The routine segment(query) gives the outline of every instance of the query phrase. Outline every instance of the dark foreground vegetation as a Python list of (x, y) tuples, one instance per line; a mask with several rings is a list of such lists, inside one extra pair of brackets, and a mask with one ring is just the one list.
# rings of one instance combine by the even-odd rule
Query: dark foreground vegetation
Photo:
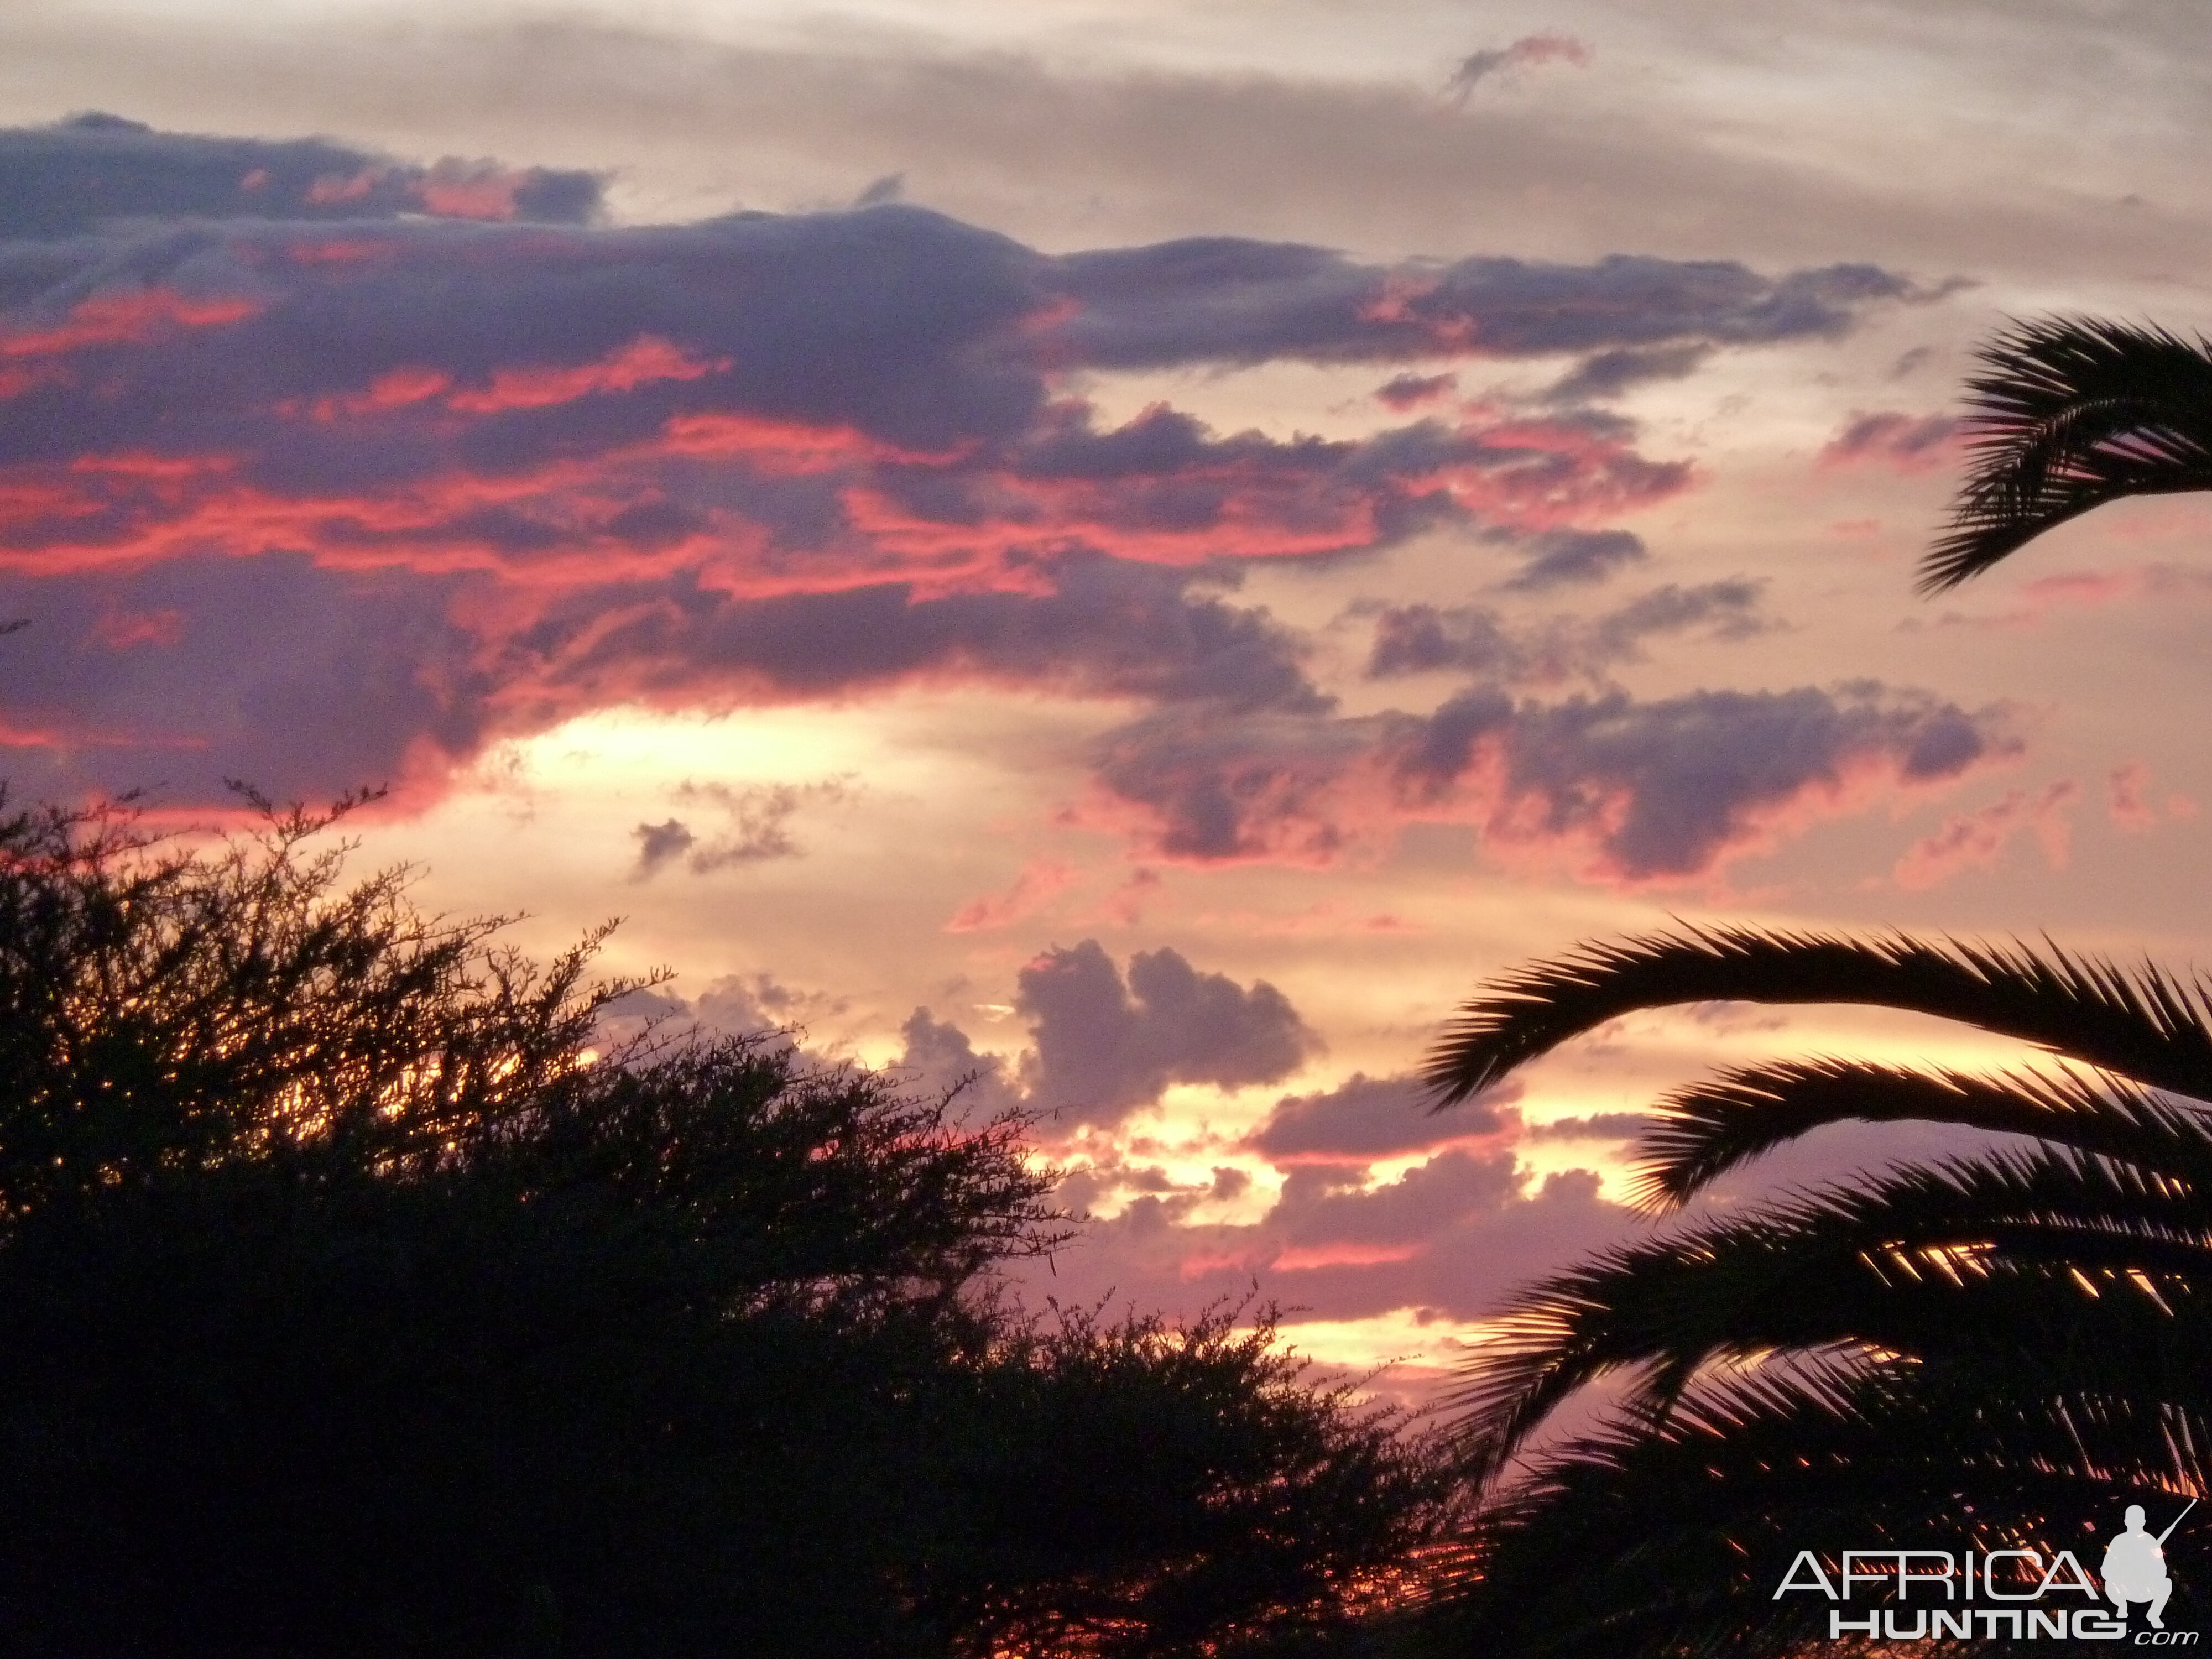
[[(1956, 1155), (1705, 1216), (1615, 1249), (1520, 1293), (1468, 1386), (1462, 1450), (1470, 1480), (1490, 1484), (1464, 1585), (1443, 1614), (1440, 1638), (1460, 1651), (1571, 1659), (1772, 1659), (1804, 1653), (2045, 1651), (2039, 1641), (1833, 1642), (1822, 1595), (1775, 1596), (1799, 1551), (1812, 1550), (1835, 1573), (1842, 1550), (2072, 1550), (2093, 1573), (2130, 1504), (2169, 1521), (2212, 1490), (2212, 980), (2037, 947), (1714, 928), (1585, 948), (1501, 979), (1468, 1005), (1432, 1060), (1440, 1097), (1458, 1100), (1555, 1046), (1630, 1011), (1714, 1000), (1875, 1004), (1955, 1020), (2032, 1044), (2037, 1061), (1985, 1073), (1826, 1056), (1726, 1072), (1668, 1097), (1642, 1146), (1644, 1207), (1663, 1216), (1699, 1199), (1720, 1176), (1798, 1137), (1838, 1122), (1921, 1121), (2010, 1139), (1955, 1138)], [(2021, 325), (1990, 345), (1970, 392), (1978, 453), (1950, 530), (1923, 565), (1923, 588), (1939, 592), (1978, 574), (2058, 524), (2126, 496), (2212, 489), (2212, 345), (2128, 325), (2060, 319)], [(2176, 1538), (2169, 1626), (2197, 1629), (2212, 1585), (2201, 1536)], [(1561, 1403), (1601, 1381), (1616, 1391), (1609, 1421), (1528, 1454)], [(2126, 1637), (2143, 1644), (2148, 1605), (2137, 1603)]]
[(544, 967), (500, 948), (497, 923), (426, 917), (393, 873), (349, 886), (313, 819), (270, 816), (264, 833), (198, 856), (144, 840), (127, 816), (46, 810), (0, 819), (0, 1646), (10, 1656), (889, 1656), (1302, 1653), (1389, 1591), (1447, 1515), (1449, 1482), (1432, 1451), (1337, 1392), (1305, 1386), (1266, 1325), (1240, 1334), (1225, 1310), (1191, 1325), (1021, 1310), (995, 1285), (994, 1266), (1066, 1237), (1015, 1119), (965, 1121), (958, 1101), (914, 1099), (890, 1077), (812, 1066), (786, 1046), (648, 1037), (618, 1053), (590, 1054), (599, 1012), (629, 984), (586, 982), (592, 940)]

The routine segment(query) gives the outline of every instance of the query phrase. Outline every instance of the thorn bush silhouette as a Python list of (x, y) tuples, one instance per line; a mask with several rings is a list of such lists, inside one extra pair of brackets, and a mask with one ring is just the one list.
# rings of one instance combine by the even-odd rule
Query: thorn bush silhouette
[(1434, 1449), (1326, 1389), (1227, 1308), (1185, 1326), (1080, 1311), (1035, 1318), (1005, 1292), (994, 1269), (1068, 1237), (1017, 1115), (970, 1121), (956, 1097), (916, 1100), (880, 1073), (811, 1064), (787, 1046), (649, 1034), (595, 1060), (586, 1054), (606, 1004), (646, 981), (586, 979), (601, 932), (543, 965), (501, 945), (501, 917), (451, 921), (416, 910), (402, 870), (344, 884), (345, 844), (315, 845), (334, 816), (266, 811), (259, 831), (197, 850), (145, 836), (125, 808), (9, 811), (0, 800), (0, 1633), (23, 1656), (865, 1656), (1230, 1653), (1326, 1636), (1436, 1529), (1449, 1487)]

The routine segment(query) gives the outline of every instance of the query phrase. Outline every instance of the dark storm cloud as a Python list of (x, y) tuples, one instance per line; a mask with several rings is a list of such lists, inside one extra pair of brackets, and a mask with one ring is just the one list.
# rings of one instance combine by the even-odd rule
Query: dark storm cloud
[(1952, 778), (1994, 754), (2017, 751), (2000, 712), (1972, 714), (1929, 695), (1859, 681), (1830, 690), (1804, 686), (1784, 693), (1706, 690), (1640, 703), (1622, 692), (1516, 708), (1493, 690), (1470, 691), (1402, 729), (1392, 746), (1398, 778), (1421, 795), (1441, 793), (1474, 766), (1478, 743), (1496, 738), (1504, 761), (1501, 793), (1521, 835), (1535, 840), (1592, 836), (1609, 866), (1629, 880), (1695, 874), (1762, 832), (1762, 817), (1842, 789), (1857, 773), (1878, 771), (1909, 784)]
[(1089, 694), (1206, 702), (1234, 709), (1318, 710), (1328, 706), (1298, 666), (1304, 643), (1261, 610), (1229, 605), (1202, 573), (1170, 570), (1096, 557), (1070, 560), (1058, 568), (1056, 591), (1038, 594), (992, 592), (924, 597), (909, 583), (883, 583), (838, 592), (738, 600), (679, 581), (633, 593), (589, 592), (554, 609), (526, 638), (543, 653), (542, 681), (584, 701), (678, 696), (692, 689), (752, 690), (778, 700), (836, 694), (934, 672), (959, 672)]
[(1507, 1125), (1498, 1109), (1521, 1096), (1518, 1080), (1440, 1115), (1430, 1110), (1431, 1091), (1413, 1075), (1373, 1078), (1357, 1073), (1334, 1089), (1310, 1095), (1284, 1097), (1246, 1145), (1278, 1164), (1304, 1160), (1361, 1163), (1435, 1146), (1449, 1141), (1497, 1133)]
[(390, 218), (403, 213), (566, 222), (588, 221), (600, 208), (600, 179), (592, 173), (448, 160), (429, 167), (406, 164), (323, 139), (272, 141), (165, 133), (118, 117), (88, 112), (44, 127), (0, 130), (0, 228), (9, 238), (51, 237), (85, 231), (109, 220), (155, 218), (333, 220)]
[[(52, 795), (159, 784), (178, 799), (223, 799), (222, 780), (236, 775), (284, 799), (325, 797), (362, 783), (401, 782), (424, 767), (464, 762), (499, 732), (534, 730), (609, 703), (720, 707), (838, 696), (920, 678), (954, 677), (1239, 710), (1320, 713), (1329, 706), (1303, 674), (1303, 641), (1259, 610), (1229, 603), (1220, 577), (1091, 557), (1063, 565), (1055, 592), (921, 595), (905, 583), (745, 600), (687, 581), (586, 587), (497, 629), (493, 647), (453, 616), (497, 605), (496, 590), (481, 574), (424, 580), (404, 572), (333, 573), (299, 553), (253, 558), (202, 557), (47, 580), (0, 580), (0, 617), (28, 617), (31, 625), (3, 644), (9, 670), (0, 716), (15, 739), (9, 769), (22, 787)], [(771, 852), (798, 801), (743, 800), (726, 832), (704, 831), (688, 805), (683, 817), (715, 863)]]
[(1490, 257), (1376, 269), (1322, 247), (1203, 237), (1142, 247), (1073, 253), (1059, 262), (1052, 283), (1080, 307), (1057, 331), (1076, 361), (1103, 368), (1152, 368), (1197, 361), (1376, 362), (1450, 351), (1480, 356), (1522, 356), (1752, 345), (1844, 334), (1869, 306), (1913, 298), (1920, 292), (1905, 277), (1867, 264), (1843, 264), (1768, 277), (1735, 262), (1673, 260), (1620, 254), (1579, 265)]
[(447, 614), (456, 583), (396, 573), (341, 573), (319, 568), (306, 554), (274, 554), (251, 560), (204, 555), (118, 571), (36, 581), (0, 575), (0, 616), (28, 617), (30, 625), (6, 641), (0, 720), (14, 734), (7, 770), (21, 792), (56, 797), (145, 787), (179, 802), (223, 800), (222, 779), (242, 777), (280, 799), (319, 798), (405, 776), (417, 744), (456, 757), (475, 753), (492, 728), (488, 700), (495, 683)]
[(1692, 877), (1763, 842), (1799, 817), (1847, 810), (1852, 785), (1908, 786), (1944, 781), (2020, 749), (2002, 708), (1972, 713), (1923, 692), (1857, 681), (1829, 690), (1803, 686), (1786, 692), (1707, 690), (1644, 702), (1618, 690), (1552, 702), (1516, 699), (1495, 685), (1471, 687), (1423, 717), (1399, 713), (1342, 719), (1211, 718), (1200, 709), (1165, 709), (1106, 735), (1094, 760), (1101, 782), (1142, 814), (1136, 837), (1147, 854), (1202, 863), (1258, 859), (1319, 865), (1381, 848), (1407, 816), (1474, 822), (1493, 848), (1586, 847), (1595, 860), (1588, 874), (1630, 882)]
[[(0, 242), (0, 280), (10, 291), (9, 349), (20, 359), (42, 337), (66, 342), (73, 319), (106, 396), (88, 398), (82, 380), (60, 374), (21, 391), (1, 460), (154, 441), (168, 453), (246, 452), (275, 487), (367, 487), (456, 465), (497, 475), (538, 455), (586, 453), (653, 436), (672, 415), (730, 411), (858, 428), (894, 442), (928, 447), (1021, 431), (1043, 403), (1037, 368), (990, 343), (1037, 306), (1036, 257), (1005, 239), (915, 209), (891, 207), (789, 218), (753, 214), (676, 228), (595, 228), (419, 222), (148, 229), (52, 245)], [(235, 299), (240, 313), (221, 327), (88, 331), (82, 310), (166, 294)], [(640, 341), (664, 343), (661, 362), (623, 358)], [(24, 268), (40, 277), (40, 292), (21, 293)]]
[(1171, 948), (1137, 953), (1129, 959), (1127, 978), (1095, 939), (1052, 951), (1026, 966), (1019, 975), (1017, 1006), (1032, 1022), (1035, 1047), (1024, 1068), (1030, 1101), (1093, 1123), (1106, 1123), (1152, 1100), (1170, 1083), (1201, 1083), (1231, 1087), (1275, 1081), (1296, 1069), (1320, 1044), (1282, 993), (1263, 980), (1243, 988), (1224, 975), (1200, 972)]
[[(34, 619), (3, 709), (22, 776), (66, 789), (166, 780), (195, 798), (234, 775), (284, 795), (443, 776), (489, 743), (617, 702), (719, 708), (956, 676), (1152, 702), (1192, 743), (1188, 709), (1317, 727), (1308, 745), (1336, 742), (1291, 630), (1222, 596), (1237, 563), (1371, 550), (1447, 524), (1506, 539), (1537, 580), (1602, 573), (1640, 546), (1627, 533), (1587, 527), (1686, 488), (1688, 467), (1640, 455), (1629, 422), (1589, 410), (1421, 420), (1352, 440), (1220, 432), (1166, 406), (1107, 429), (1059, 377), (1066, 368), (1294, 358), (1372, 361), (1751, 343), (1841, 331), (1866, 307), (1905, 296), (1903, 279), (1858, 265), (1769, 277), (1734, 264), (1616, 258), (1583, 266), (1497, 259), (1380, 266), (1299, 245), (1218, 240), (1054, 257), (913, 206), (661, 226), (453, 223), (393, 207), (586, 215), (581, 175), (403, 167), (337, 147), (181, 137), (104, 120), (0, 135), (0, 171), (32, 205), (0, 235), (0, 614)], [(1223, 752), (1171, 789), (1176, 851), (1223, 857), (1267, 796), (1296, 817), (1299, 776)], [(135, 214), (62, 225), (47, 200), (71, 167)], [(294, 216), (216, 216), (211, 179), (228, 183)], [(777, 853), (781, 820), (722, 837), (731, 863)], [(1141, 757), (1112, 786), (1145, 801)]]

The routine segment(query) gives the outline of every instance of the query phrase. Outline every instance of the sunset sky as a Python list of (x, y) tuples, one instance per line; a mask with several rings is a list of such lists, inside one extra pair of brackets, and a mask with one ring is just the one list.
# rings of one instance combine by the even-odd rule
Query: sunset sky
[[(1480, 0), (648, 0), (617, 8), (507, 0), (14, 0), (0, 15), (0, 742), (16, 799), (147, 789), (165, 822), (221, 823), (232, 777), (287, 800), (390, 786), (359, 827), (362, 867), (412, 860), (434, 908), (528, 913), (514, 936), (546, 953), (613, 915), (609, 969), (677, 970), (653, 1007), (725, 1030), (799, 1026), (805, 1046), (1032, 1109), (1086, 1232), (1028, 1279), (1031, 1295), (1189, 1310), (1256, 1284), (1304, 1352), (1425, 1386), (1516, 1280), (1642, 1225), (1616, 1204), (1636, 1112), (1715, 1061), (1811, 1048), (1978, 1060), (2002, 1046), (1862, 1012), (1710, 1006), (1626, 1022), (1449, 1115), (1429, 1116), (1409, 1075), (1458, 999), (1527, 957), (1679, 920), (2028, 935), (2179, 965), (2211, 958), (2212, 501), (2188, 496), (2100, 513), (1939, 600), (1912, 588), (1960, 470), (1956, 399), (1976, 346), (2012, 318), (2071, 311), (2212, 329), (2212, 12), (2190, 0), (1482, 3)], [(1900, 1142), (1839, 1131), (1792, 1154), (1785, 1174), (1838, 1170)]]

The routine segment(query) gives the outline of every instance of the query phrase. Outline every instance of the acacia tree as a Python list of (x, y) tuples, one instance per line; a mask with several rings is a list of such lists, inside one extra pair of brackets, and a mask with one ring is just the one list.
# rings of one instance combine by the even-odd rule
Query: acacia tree
[(344, 884), (342, 847), (314, 850), (326, 819), (292, 812), (210, 851), (148, 840), (125, 811), (0, 811), (0, 1623), (11, 1653), (230, 1655), (1206, 1654), (1337, 1626), (1441, 1515), (1445, 1480), (1434, 1458), (1339, 1393), (1304, 1387), (1267, 1327), (1239, 1335), (1224, 1310), (1190, 1325), (1030, 1316), (1003, 1291), (996, 1268), (1068, 1237), (1017, 1115), (969, 1122), (953, 1098), (916, 1099), (881, 1073), (811, 1064), (786, 1045), (654, 1036), (594, 1055), (599, 1014), (638, 981), (588, 979), (596, 934), (543, 966), (501, 945), (499, 918), (452, 921), (416, 910), (398, 871)]
[[(1632, 1010), (1714, 1000), (1872, 1004), (1944, 1017), (2034, 1044), (2043, 1062), (1989, 1073), (1827, 1057), (1736, 1069), (1667, 1097), (1639, 1146), (1639, 1203), (1665, 1217), (1734, 1168), (1829, 1123), (1921, 1120), (2018, 1138), (1931, 1164), (1818, 1188), (1623, 1245), (1516, 1294), (1468, 1382), (1462, 1455), (1471, 1481), (1489, 1487), (1474, 1567), (1434, 1630), (1444, 1647), (1570, 1656), (1786, 1655), (1823, 1630), (1827, 1606), (1771, 1597), (1796, 1550), (1926, 1547), (1933, 1530), (1982, 1547), (2075, 1542), (2132, 1502), (2203, 1495), (2212, 1476), (2212, 980), (2021, 945), (1713, 928), (1592, 945), (1504, 977), (1465, 1006), (1431, 1061), (1440, 1104), (1460, 1100), (1559, 1043)], [(2152, 330), (2063, 319), (2016, 326), (1991, 343), (1969, 392), (1974, 459), (1949, 531), (1923, 564), (1923, 587), (1940, 591), (1987, 569), (2046, 530), (2121, 496), (2212, 488), (2212, 348)], [(1528, 1455), (1531, 1439), (1567, 1399), (1602, 1381), (1616, 1392), (1601, 1425)]]

